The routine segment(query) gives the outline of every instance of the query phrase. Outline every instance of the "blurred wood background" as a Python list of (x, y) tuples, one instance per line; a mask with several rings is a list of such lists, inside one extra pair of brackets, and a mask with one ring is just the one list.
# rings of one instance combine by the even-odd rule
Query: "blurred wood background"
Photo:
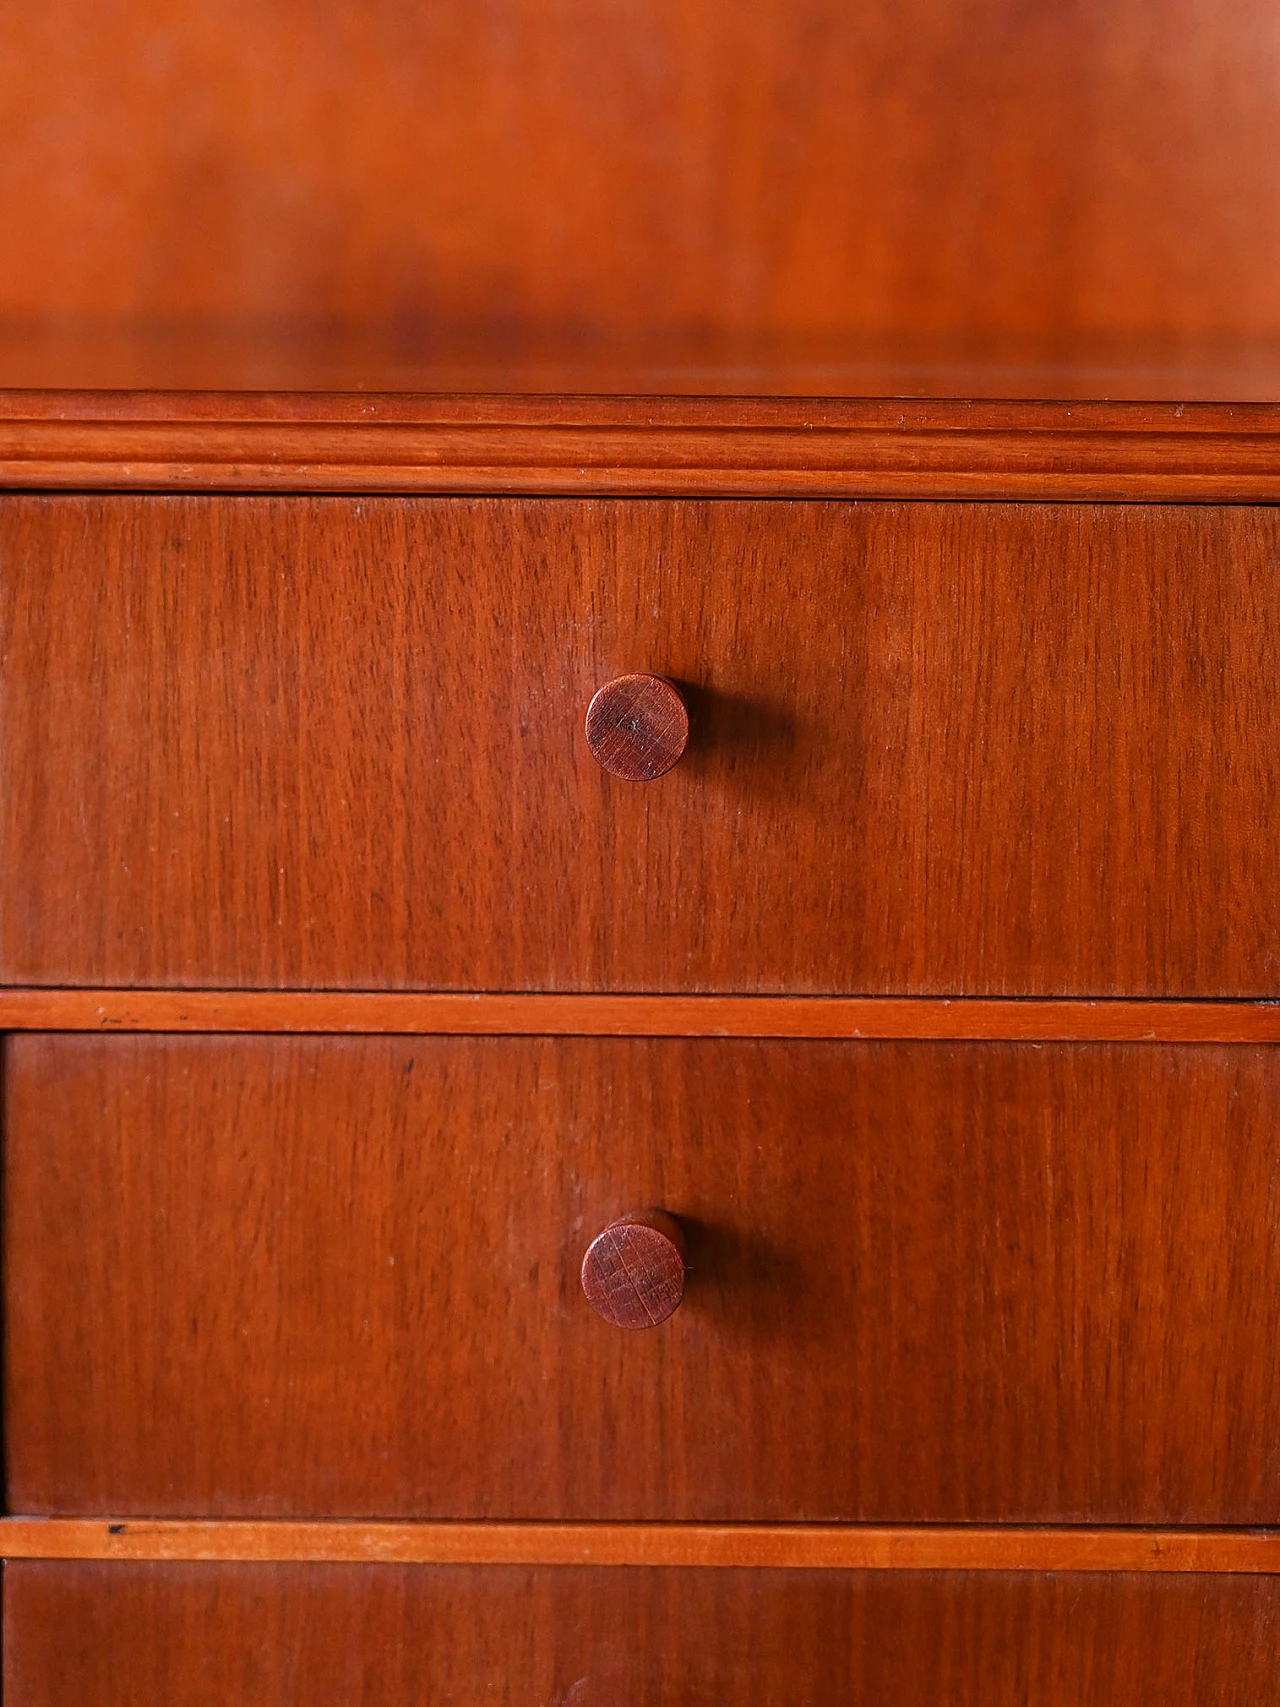
[(1269, 337), (1280, 332), (1280, 8), (1268, 0), (640, 0), (367, 0), (50, 0), (0, 16), (0, 319), (307, 321), (745, 335), (1067, 339)]

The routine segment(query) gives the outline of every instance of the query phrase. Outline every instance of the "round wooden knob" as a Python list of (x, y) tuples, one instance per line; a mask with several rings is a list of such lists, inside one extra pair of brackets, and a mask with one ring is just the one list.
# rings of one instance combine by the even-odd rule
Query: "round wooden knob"
[(646, 674), (630, 674), (612, 680), (595, 692), (586, 714), (586, 735), (589, 747), (599, 764), (612, 775), (628, 781), (649, 781), (663, 775), (677, 763), (685, 749), (690, 729), (686, 704), (678, 688), (665, 678)]
[(591, 1244), (583, 1260), (581, 1276), (584, 1293), (593, 1310), (607, 1322), (626, 1329), (646, 1329), (665, 1321), (678, 1308), (683, 1295), (686, 1271), (684, 1236), (675, 1218), (657, 1209), (627, 1215), (607, 1226)]

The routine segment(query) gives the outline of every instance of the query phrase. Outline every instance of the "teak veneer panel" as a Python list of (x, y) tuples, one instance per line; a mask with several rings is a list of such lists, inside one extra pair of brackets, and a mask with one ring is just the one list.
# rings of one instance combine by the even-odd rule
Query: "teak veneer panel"
[[(1270, 1047), (476, 1039), (24, 1037), (9, 1039), (5, 1069), (6, 1438), (9, 1509), (36, 1515), (389, 1517), (1275, 1524), (1280, 1513), (1280, 1366), (1272, 1353), (1280, 1331), (1280, 1056)], [(589, 1239), (619, 1213), (654, 1204), (683, 1220), (691, 1269), (684, 1303), (664, 1327), (631, 1335), (600, 1323), (581, 1296), (577, 1274)]]
[[(1280, 976), (1280, 841), (1266, 832), (1280, 809), (1279, 511), (1268, 508), (517, 500), (15, 497), (0, 501), (4, 717), (0, 735), (0, 979), (13, 984), (1053, 995), (1274, 996)], [(637, 667), (687, 686), (695, 736), (677, 769), (651, 785), (607, 778), (588, 753), (581, 720), (599, 683)]]
[(476, 1707), (497, 1700), (518, 1707), (570, 1701), (576, 1707), (787, 1707), (795, 1701), (856, 1701), (879, 1707), (1108, 1707), (1122, 1701), (1156, 1700), (1164, 1707), (1255, 1707), (1271, 1698), (1280, 1658), (1280, 1580), (1263, 1578), (784, 1572), (318, 1566), (26, 1564), (5, 1567), (4, 1590), (4, 1698), (25, 1707), (213, 1707), (274, 1707), (305, 1701), (317, 1707), (409, 1707), (426, 1699)]

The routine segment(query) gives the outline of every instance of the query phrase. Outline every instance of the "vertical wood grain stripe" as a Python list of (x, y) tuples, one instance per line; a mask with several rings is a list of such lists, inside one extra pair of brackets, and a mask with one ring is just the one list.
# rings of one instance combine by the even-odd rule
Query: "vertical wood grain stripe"
[(1280, 1043), (1280, 1002), (1012, 999), (942, 999), (641, 995), (510, 995), (498, 994), (57, 989), (0, 989), (0, 1030), (507, 1035), (1090, 1041), (1217, 1043)]
[(1192, 1572), (1280, 1575), (1280, 1531), (1094, 1528), (793, 1526), (552, 1523), (442, 1523), (44, 1519), (11, 1517), (0, 1521), (0, 1555), (7, 1559), (411, 1563), (478, 1565), (738, 1566), (746, 1568)]

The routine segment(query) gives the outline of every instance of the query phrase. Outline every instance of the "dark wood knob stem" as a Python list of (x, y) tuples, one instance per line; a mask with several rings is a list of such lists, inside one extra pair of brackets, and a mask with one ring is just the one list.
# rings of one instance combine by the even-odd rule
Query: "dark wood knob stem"
[(652, 1209), (624, 1216), (606, 1227), (591, 1244), (583, 1260), (581, 1276), (584, 1293), (593, 1310), (607, 1322), (626, 1329), (646, 1329), (657, 1325), (671, 1316), (682, 1300), (686, 1275), (684, 1235), (677, 1221), (660, 1209)]
[(586, 717), (586, 738), (596, 761), (611, 774), (628, 781), (650, 781), (664, 774), (678, 762), (688, 742), (689, 720), (685, 700), (675, 684), (662, 677), (645, 674), (631, 674), (614, 679), (599, 689), (591, 700)]

